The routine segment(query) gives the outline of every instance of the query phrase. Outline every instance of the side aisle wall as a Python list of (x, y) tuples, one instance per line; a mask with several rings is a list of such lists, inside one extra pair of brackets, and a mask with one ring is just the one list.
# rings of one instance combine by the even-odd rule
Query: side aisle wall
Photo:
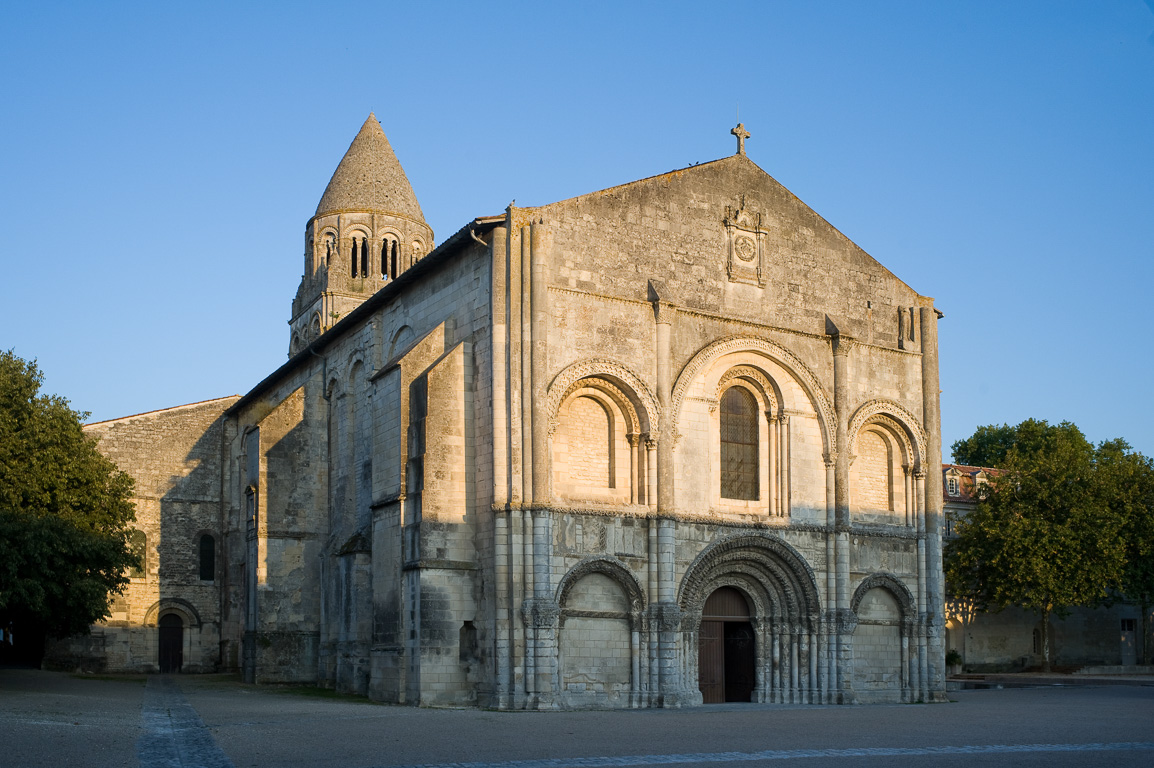
[[(220, 590), (224, 575), (221, 540), (221, 451), (224, 423), (221, 414), (240, 398), (234, 396), (87, 425), (84, 432), (98, 440), (98, 449), (134, 478), (136, 514), (134, 544), (144, 561), (142, 570), (132, 572), (129, 586), (121, 596), (113, 596), (110, 618), (92, 627), (90, 636), (65, 640), (49, 650), (45, 663), (56, 667), (128, 672), (152, 672), (160, 670), (159, 623), (165, 617), (178, 617), (181, 624), (179, 669), (188, 672), (210, 672), (222, 667), (219, 642), (221, 635)], [(201, 579), (202, 537), (211, 536), (211, 550), (203, 553), (213, 577)]]

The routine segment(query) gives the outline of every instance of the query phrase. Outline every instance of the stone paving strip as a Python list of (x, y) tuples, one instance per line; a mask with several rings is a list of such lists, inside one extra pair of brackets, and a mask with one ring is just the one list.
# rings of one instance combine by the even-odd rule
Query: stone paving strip
[(151, 675), (148, 680), (141, 708), (141, 734), (137, 744), (137, 754), (141, 768), (183, 768), (190, 765), (199, 768), (234, 768), (233, 764), (217, 745), (208, 729), (175, 682), (166, 675)]
[(1114, 743), (994, 745), (945, 746), (939, 747), (768, 750), (755, 752), (727, 752), (659, 755), (631, 755), (612, 757), (583, 757), (495, 762), (459, 762), (387, 767), (392, 768), (604, 768), (631, 766), (748, 762), (810, 758), (829, 758), (979, 755), (1021, 753), (1078, 752), (1101, 752), (1147, 750), (1154, 751), (1154, 742), (1119, 742)]

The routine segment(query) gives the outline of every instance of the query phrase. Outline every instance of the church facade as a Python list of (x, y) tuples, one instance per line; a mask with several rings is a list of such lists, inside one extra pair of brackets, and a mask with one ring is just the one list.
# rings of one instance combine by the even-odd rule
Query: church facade
[(837, 703), (934, 700), (944, 693), (942, 534), (937, 323), (941, 313), (748, 159), (740, 125), (736, 155), (547, 205), (476, 218), (436, 246), (411, 187), (376, 119), (370, 115), (339, 165), (304, 233), (301, 284), (292, 305), (288, 361), (245, 395), (90, 425), (102, 449), (138, 479), (138, 520), (147, 562), (107, 621), (68, 651), (112, 669), (234, 669), (253, 682), (310, 682), (397, 703), (507, 708), (672, 707), (722, 701)]

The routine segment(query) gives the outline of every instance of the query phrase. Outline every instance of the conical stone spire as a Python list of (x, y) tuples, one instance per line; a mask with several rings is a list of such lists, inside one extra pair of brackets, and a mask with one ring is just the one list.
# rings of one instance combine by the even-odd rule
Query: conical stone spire
[(377, 291), (381, 290), (434, 249), (434, 238), (408, 180), (375, 116), (370, 113), (334, 172), (312, 218), (306, 224), (302, 279), (292, 304), (290, 356), (298, 353)]
[(378, 211), (400, 216), (425, 224), (425, 219), (413, 190), (390, 144), (374, 114), (370, 113), (336, 169), (317, 207), (316, 216), (345, 211)]

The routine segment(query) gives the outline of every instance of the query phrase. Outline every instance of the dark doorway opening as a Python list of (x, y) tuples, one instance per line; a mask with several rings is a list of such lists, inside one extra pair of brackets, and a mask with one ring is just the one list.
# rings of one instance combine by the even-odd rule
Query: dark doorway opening
[(159, 618), (159, 656), (158, 660), (161, 673), (175, 673), (180, 671), (183, 661), (183, 622), (179, 615), (169, 613)]
[(699, 634), (699, 686), (704, 703), (751, 702), (755, 685), (756, 643), (747, 602), (739, 591), (730, 587), (723, 587), (714, 591), (705, 602)]

